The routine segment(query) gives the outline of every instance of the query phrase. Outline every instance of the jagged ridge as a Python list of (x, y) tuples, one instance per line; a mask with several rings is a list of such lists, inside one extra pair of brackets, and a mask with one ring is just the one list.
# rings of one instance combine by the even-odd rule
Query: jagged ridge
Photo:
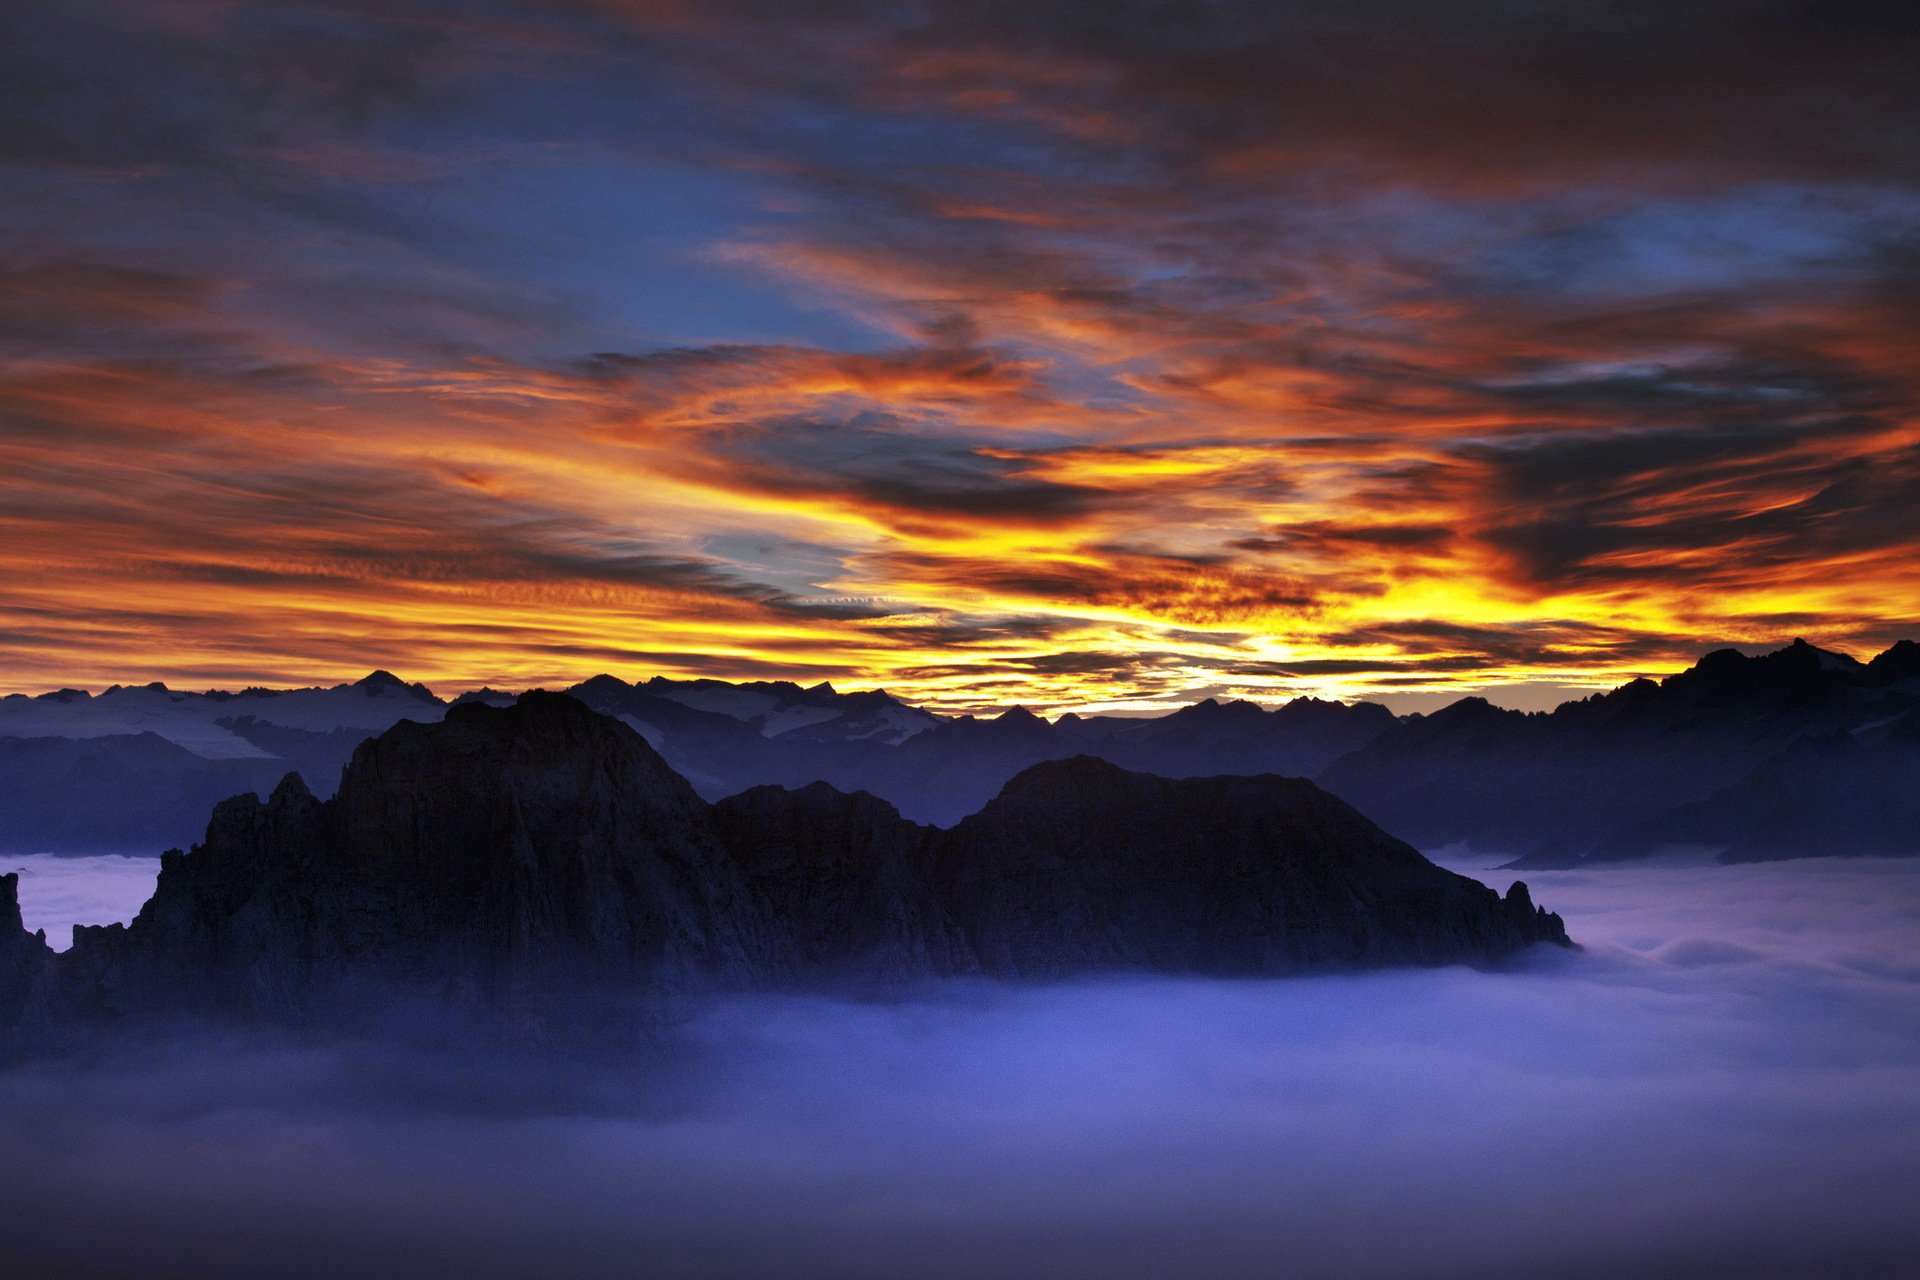
[(634, 731), (562, 694), (528, 694), (512, 707), (456, 706), (439, 725), (400, 724), (357, 750), (334, 799), (320, 802), (292, 775), (264, 802), (245, 795), (217, 807), (202, 845), (165, 855), (157, 891), (131, 925), (78, 929), (73, 951), (56, 957), (0, 913), (0, 1019), (134, 1015), (169, 1008), (285, 1017), (407, 993), (514, 1011), (538, 1007), (558, 996), (618, 986), (663, 996), (850, 978), (884, 981), (974, 973), (1027, 979), (1106, 969), (1263, 975), (1309, 968), (1492, 959), (1534, 941), (1566, 941), (1560, 918), (1534, 908), (1522, 884), (1506, 897), (1435, 866), (1311, 783), (1286, 778), (1155, 779), (1086, 757), (1038, 765), (1019, 776), (979, 813), (948, 832), (907, 822), (886, 802), (825, 787), (760, 788), (710, 807)]

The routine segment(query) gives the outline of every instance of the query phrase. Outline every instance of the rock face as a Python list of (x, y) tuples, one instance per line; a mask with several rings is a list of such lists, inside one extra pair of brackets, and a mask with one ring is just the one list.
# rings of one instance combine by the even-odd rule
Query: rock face
[(1481, 884), (1439, 868), (1306, 779), (1233, 776), (1175, 780), (1128, 772), (1099, 759), (1081, 757), (1037, 766), (1014, 779), (992, 803), (944, 835), (935, 868), (937, 887), (985, 970), (1047, 976), (1084, 969), (1138, 969), (1227, 975), (1277, 973), (1317, 967), (1439, 963), (1500, 954), (1534, 941), (1567, 941), (1561, 921), (1534, 909), (1522, 884), (1505, 901)]
[(761, 786), (715, 804), (713, 821), (791, 950), (799, 972), (858, 982), (887, 982), (916, 976), (972, 973), (980, 967), (936, 887), (935, 862), (946, 833), (906, 821), (891, 804), (865, 793), (843, 793), (821, 782), (796, 790)]
[(78, 929), (73, 951), (57, 957), (21, 928), (11, 877), (0, 878), (0, 1021), (109, 1017), (173, 1010), (298, 1018), (326, 1008), (419, 995), (512, 1012), (608, 988), (659, 996), (842, 980), (883, 981), (972, 973), (1028, 978), (1113, 969), (1252, 975), (1312, 968), (1492, 959), (1535, 941), (1566, 942), (1560, 919), (1533, 907), (1522, 885), (1505, 897), (1435, 866), (1308, 781), (1270, 777), (1161, 780), (1081, 757), (1027, 770), (979, 813), (946, 832), (908, 822), (886, 802), (819, 784), (794, 791), (765, 786), (709, 806), (631, 729), (561, 694), (528, 694), (511, 707), (459, 704), (439, 724), (402, 723), (357, 750), (333, 799), (320, 802), (291, 774), (264, 803), (249, 795), (218, 805), (202, 845), (165, 855), (156, 892), (131, 925)]
[(29, 933), (25, 930), (17, 897), (19, 873), (0, 874), (0, 1029), (43, 1019), (48, 1012), (46, 1005), (55, 956), (46, 944), (44, 932)]
[(264, 804), (247, 795), (218, 806), (202, 846), (165, 855), (155, 894), (129, 927), (81, 930), (71, 957), (87, 976), (71, 984), (74, 1000), (121, 1013), (173, 1006), (264, 1013), (298, 1012), (314, 1002), (401, 991), (455, 997), (509, 1009), (606, 982), (673, 991), (701, 979), (742, 984), (774, 973), (775, 951), (763, 915), (707, 817), (706, 805), (632, 732), (560, 695), (530, 695), (511, 708), (461, 705), (437, 725), (401, 724), (357, 750), (335, 799), (321, 803), (291, 774)]

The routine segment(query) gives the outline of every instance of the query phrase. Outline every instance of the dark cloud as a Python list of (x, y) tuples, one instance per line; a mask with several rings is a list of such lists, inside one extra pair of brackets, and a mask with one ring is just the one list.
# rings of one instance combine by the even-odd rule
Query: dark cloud
[(1442, 524), (1418, 524), (1343, 525), (1328, 521), (1304, 521), (1276, 528), (1271, 535), (1237, 539), (1229, 545), (1237, 549), (1251, 551), (1295, 550), (1329, 546), (1356, 545), (1385, 548), (1414, 549), (1446, 543), (1454, 537), (1454, 531)]
[(963, 440), (917, 435), (880, 424), (796, 422), (774, 422), (711, 434), (698, 451), (703, 463), (726, 469), (727, 483), (771, 494), (837, 495), (863, 507), (883, 509), (897, 519), (958, 517), (986, 523), (1007, 522), (1045, 525), (1071, 520), (1115, 499), (1099, 489), (1036, 478), (1022, 460), (984, 453)]
[[(1768, 578), (1776, 567), (1876, 553), (1895, 554), (1920, 543), (1920, 525), (1894, 496), (1920, 482), (1920, 455), (1913, 446), (1870, 447), (1883, 424), (1838, 421), (1800, 431), (1753, 428), (1540, 440), (1521, 446), (1468, 450), (1463, 455), (1486, 473), (1493, 517), (1480, 525), (1475, 535), (1511, 557), (1524, 581), (1562, 589), (1599, 581), (1649, 581), (1666, 578), (1705, 583), (1756, 574)], [(1817, 446), (1823, 437), (1869, 436), (1869, 448), (1841, 460)]]

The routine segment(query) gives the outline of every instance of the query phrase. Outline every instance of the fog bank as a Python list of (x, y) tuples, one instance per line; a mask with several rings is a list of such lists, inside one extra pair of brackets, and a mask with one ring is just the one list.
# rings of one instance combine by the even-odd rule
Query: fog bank
[(72, 925), (129, 922), (154, 891), (161, 859), (154, 856), (19, 854), (0, 854), (0, 873), (20, 872), (19, 898), (24, 925), (30, 931), (45, 929), (49, 946), (64, 951), (72, 944)]
[(17, 1066), (0, 1076), (0, 1259), (19, 1273), (751, 1277), (1501, 1277), (1890, 1277), (1920, 1273), (1920, 1227), (1911, 1211), (1920, 1151), (1920, 863), (1822, 861), (1725, 868), (1621, 868), (1530, 876), (1538, 901), (1565, 914), (1584, 951), (1538, 950), (1510, 972), (1448, 970), (1239, 983), (1128, 979), (1031, 990), (957, 983), (890, 1006), (791, 997), (736, 1000), (611, 1063), (492, 1058), (363, 1044), (322, 1046), (222, 1034)]

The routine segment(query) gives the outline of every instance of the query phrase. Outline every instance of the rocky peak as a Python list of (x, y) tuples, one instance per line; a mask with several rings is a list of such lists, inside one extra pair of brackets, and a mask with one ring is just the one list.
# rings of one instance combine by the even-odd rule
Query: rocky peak
[(0, 874), (0, 1028), (39, 1020), (44, 1014), (55, 955), (46, 944), (44, 931), (26, 932), (18, 900), (19, 873)]
[(1062, 799), (1078, 796), (1097, 796), (1124, 787), (1130, 777), (1138, 776), (1100, 757), (1082, 754), (1065, 758), (1040, 762), (1019, 772), (1004, 785), (995, 801), (1033, 796)]
[(1920, 677), (1920, 645), (1911, 640), (1901, 640), (1872, 659), (1866, 666), (1875, 683), (1888, 684), (1911, 678)]
[(1255, 703), (1244, 700), (1221, 701), (1211, 697), (1182, 708), (1165, 717), (1161, 723), (1167, 727), (1187, 727), (1217, 730), (1241, 728), (1252, 730), (1262, 727), (1270, 718), (1270, 713)]
[(377, 697), (396, 694), (427, 701), (437, 701), (431, 691), (422, 684), (405, 682), (386, 669), (377, 669), (349, 686), (370, 697)]
[(530, 693), (508, 708), (462, 703), (433, 725), (403, 722), (357, 749), (334, 799), (320, 801), (291, 773), (262, 801), (249, 794), (218, 805), (201, 844), (164, 855), (157, 891), (130, 927), (80, 930), (69, 954), (54, 958), (19, 929), (14, 877), (0, 878), (0, 1017), (17, 1018), (55, 989), (69, 1010), (146, 1014), (171, 1009), (302, 1018), (315, 1009), (426, 996), (482, 1005), (517, 1018), (594, 992), (671, 1000), (700, 991), (831, 980), (887, 981), (976, 972), (1031, 978), (1104, 969), (1262, 974), (1321, 968), (1488, 958), (1565, 933), (1518, 885), (1507, 897), (1434, 866), (1311, 782), (1268, 776), (1167, 780), (1084, 756), (1034, 765), (977, 814), (946, 831), (906, 821), (888, 802), (818, 783), (792, 791), (761, 786), (709, 806), (633, 730), (563, 694)]
[(573, 692), (583, 700), (615, 698), (631, 692), (635, 687), (620, 679), (608, 674), (601, 674), (592, 677), (574, 687)]
[(7, 938), (25, 932), (22, 913), (18, 901), (19, 872), (0, 874), (0, 938)]

